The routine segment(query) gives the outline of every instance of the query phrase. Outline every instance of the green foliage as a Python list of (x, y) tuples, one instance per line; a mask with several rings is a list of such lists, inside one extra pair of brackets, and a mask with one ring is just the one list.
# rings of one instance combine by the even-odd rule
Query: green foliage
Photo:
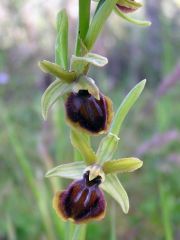
[(144, 88), (146, 81), (147, 80), (143, 80), (134, 87), (125, 98), (119, 107), (113, 119), (113, 121), (110, 128), (109, 133), (108, 135), (104, 137), (100, 144), (97, 152), (98, 160), (102, 163), (106, 161), (111, 159), (117, 147), (119, 139), (118, 137), (121, 127), (122, 124), (126, 116), (140, 95)]
[(126, 116), (132, 107), (139, 97), (144, 88), (146, 81), (147, 80), (144, 80), (139, 83), (130, 91), (121, 104), (117, 111), (111, 126), (110, 131), (111, 133), (117, 135), (118, 137), (121, 127), (121, 126)]

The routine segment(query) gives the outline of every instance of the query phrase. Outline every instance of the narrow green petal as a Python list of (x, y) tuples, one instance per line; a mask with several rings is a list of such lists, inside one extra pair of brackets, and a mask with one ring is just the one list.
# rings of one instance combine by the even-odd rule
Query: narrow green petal
[(112, 197), (120, 204), (124, 213), (128, 213), (129, 209), (129, 201), (128, 196), (125, 190), (121, 184), (118, 178), (115, 174), (110, 174), (106, 176), (105, 182), (104, 182), (100, 185), (102, 189), (108, 193)]
[(41, 99), (41, 103), (42, 115), (45, 120), (47, 119), (47, 115), (50, 108), (58, 99), (60, 97), (71, 91), (73, 87), (73, 84), (68, 84), (61, 80), (58, 79), (52, 83), (46, 90), (43, 95)]
[(68, 83), (70, 83), (76, 80), (77, 76), (75, 72), (73, 71), (70, 72), (63, 69), (61, 66), (46, 60), (44, 60), (39, 62), (39, 66), (43, 72), (45, 72), (51, 74), (56, 77), (60, 79), (62, 79)]
[(65, 9), (64, 9), (60, 11), (57, 16), (57, 35), (55, 47), (55, 59), (56, 63), (62, 67), (63, 69), (67, 70), (68, 68), (68, 17)]
[(71, 142), (74, 147), (81, 153), (84, 158), (85, 161), (87, 165), (91, 165), (95, 163), (96, 161), (96, 156), (92, 148), (90, 143), (90, 139), (88, 135), (86, 133), (80, 132), (74, 129), (71, 129), (71, 133), (70, 138), (71, 136)]
[(88, 69), (90, 64), (98, 67), (102, 67), (106, 65), (108, 62), (107, 58), (97, 54), (91, 53), (87, 53), (86, 55), (82, 56), (78, 56), (72, 55), (71, 62), (71, 69), (74, 70), (79, 73), (86, 73), (87, 69)]
[(108, 63), (108, 59), (107, 58), (97, 54), (93, 53), (89, 53), (85, 55), (86, 56), (81, 57), (73, 55), (72, 56), (72, 65), (75, 62), (85, 62), (89, 64), (91, 64), (98, 67), (102, 67), (106, 65)]
[(130, 17), (129, 18), (128, 14), (125, 14), (119, 10), (115, 7), (114, 10), (117, 15), (129, 22), (140, 26), (146, 27), (151, 25), (151, 22), (149, 21), (138, 20)]
[(143, 162), (137, 158), (131, 157), (129, 158), (123, 158), (115, 160), (111, 160), (104, 163), (103, 166), (103, 170), (105, 174), (113, 173), (117, 173), (130, 172), (134, 171), (141, 167), (143, 164)]
[(82, 161), (80, 162), (76, 162), (64, 164), (58, 166), (50, 170), (46, 173), (45, 177), (60, 177), (72, 179), (78, 179), (82, 177), (83, 173), (83, 172), (86, 167), (85, 163)]

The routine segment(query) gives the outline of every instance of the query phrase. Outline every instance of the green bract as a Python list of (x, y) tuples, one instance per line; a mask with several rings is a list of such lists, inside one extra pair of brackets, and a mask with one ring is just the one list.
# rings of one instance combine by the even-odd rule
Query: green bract
[(110, 128), (109, 133), (108, 135), (103, 138), (99, 146), (97, 153), (99, 160), (102, 163), (108, 160), (110, 160), (114, 153), (117, 147), (118, 142), (118, 138), (121, 127), (124, 120), (127, 114), (140, 95), (144, 88), (146, 81), (147, 80), (143, 80), (134, 87), (125, 98), (122, 103), (118, 109), (116, 113), (113, 121)]
[(143, 89), (145, 84), (145, 80), (143, 80), (133, 88), (124, 100), (117, 111), (113, 121), (111, 125), (110, 131), (100, 144), (96, 154), (94, 152), (91, 146), (90, 141), (88, 135), (85, 134), (74, 129), (71, 130), (71, 140), (72, 144), (81, 154), (84, 160), (80, 162), (75, 162), (61, 165), (52, 169), (47, 172), (46, 177), (51, 177), (56, 176), (74, 179), (81, 178), (84, 172), (88, 170), (90, 173), (89, 175), (90, 181), (95, 178), (99, 175), (102, 177), (103, 181), (100, 187), (114, 198), (121, 206), (124, 213), (127, 213), (129, 209), (129, 202), (127, 194), (125, 190), (121, 184), (116, 174), (118, 173), (131, 172), (136, 170), (142, 166), (142, 161), (134, 157), (122, 158), (115, 160), (111, 160), (116, 149), (119, 139), (118, 137), (121, 126), (127, 114), (133, 105), (140, 95)]

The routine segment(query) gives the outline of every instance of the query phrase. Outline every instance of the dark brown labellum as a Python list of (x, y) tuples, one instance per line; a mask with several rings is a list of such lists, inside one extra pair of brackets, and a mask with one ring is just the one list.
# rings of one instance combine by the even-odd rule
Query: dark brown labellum
[(72, 92), (68, 97), (66, 101), (65, 108), (66, 106), (66, 113), (68, 122), (77, 128), (78, 127), (93, 134), (95, 134), (102, 133), (107, 131), (111, 122), (113, 113), (111, 100), (100, 93), (100, 100), (98, 100), (93, 96), (86, 90), (81, 90), (77, 93)]
[(53, 201), (53, 205), (58, 215), (59, 215), (65, 220), (71, 219), (72, 220), (76, 223), (83, 223), (87, 222), (91, 220), (101, 220), (104, 216), (105, 215), (106, 203), (103, 192), (100, 190), (99, 185), (101, 182), (101, 177), (99, 176), (94, 179), (91, 181), (89, 181), (89, 171), (84, 174), (84, 175), (82, 179), (75, 181), (71, 184), (68, 187), (65, 191), (57, 193)]

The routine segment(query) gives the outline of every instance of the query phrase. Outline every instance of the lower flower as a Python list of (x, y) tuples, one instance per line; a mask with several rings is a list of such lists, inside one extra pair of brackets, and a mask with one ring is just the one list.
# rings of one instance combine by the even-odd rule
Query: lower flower
[(106, 207), (106, 203), (104, 195), (99, 186), (102, 180), (101, 176), (97, 176), (97, 177), (90, 181), (89, 178), (89, 170), (84, 174), (82, 179), (72, 182), (65, 191), (59, 192), (56, 194), (53, 200), (53, 205), (58, 215), (62, 217), (65, 220), (71, 220), (76, 223), (84, 223), (88, 222), (92, 220), (100, 220), (104, 218), (105, 214)]

